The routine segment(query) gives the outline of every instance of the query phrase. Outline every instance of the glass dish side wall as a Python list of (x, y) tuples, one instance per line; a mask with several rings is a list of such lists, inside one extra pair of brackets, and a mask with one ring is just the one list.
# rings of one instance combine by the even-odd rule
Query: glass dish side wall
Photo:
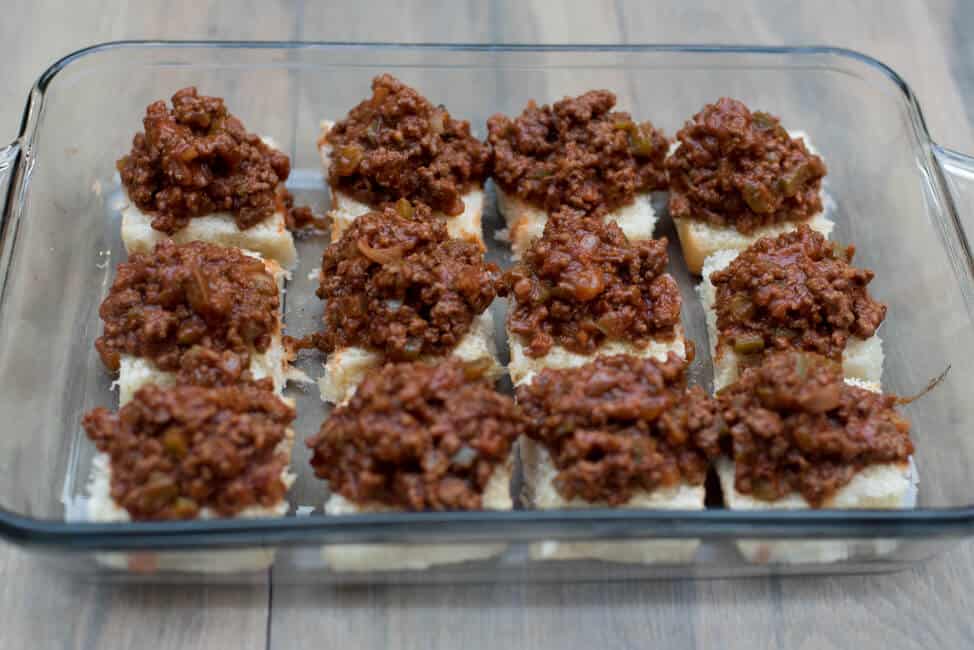
[[(0, 505), (11, 512), (37, 519), (62, 520), (66, 501), (82, 494), (92, 450), (77, 427), (82, 412), (97, 405), (115, 405), (116, 399), (91, 343), (101, 330), (96, 310), (124, 253), (118, 235), (116, 158), (128, 148), (147, 104), (192, 83), (208, 94), (223, 96), (250, 129), (272, 137), (293, 157), (293, 189), (319, 209), (328, 203), (314, 145), (320, 119), (341, 116), (367, 93), (370, 78), (388, 70), (469, 121), (481, 137), (493, 112), (517, 113), (529, 98), (547, 102), (597, 86), (616, 91), (620, 107), (673, 133), (704, 103), (726, 94), (781, 115), (789, 128), (805, 130), (829, 163), (828, 189), (838, 225), (835, 238), (857, 244), (857, 262), (877, 270), (874, 293), (889, 303), (889, 317), (881, 332), (886, 343), (885, 388), (902, 393), (916, 392), (954, 360), (966, 357), (972, 349), (970, 264), (935, 175), (925, 131), (906, 94), (880, 67), (839, 53), (618, 48), (572, 49), (286, 46), (124, 45), (85, 53), (46, 79), (27, 121), (22, 204), (11, 205), (4, 231), (4, 280), (0, 309), (0, 411), (7, 428), (0, 442)], [(916, 433), (922, 509), (970, 507), (967, 469), (974, 458), (974, 443), (968, 435), (974, 407), (966, 397), (974, 369), (956, 362), (944, 384), (908, 409)], [(306, 239), (300, 244), (301, 263), (288, 290), (287, 317), (290, 334), (301, 335), (315, 327), (321, 308), (310, 292), (324, 242)], [(682, 522), (695, 535), (715, 538), (787, 535), (786, 515), (747, 520), (726, 512), (709, 512)], [(699, 345), (693, 378), (706, 384), (711, 379), (702, 312), (676, 253), (671, 267), (680, 280), (689, 334)], [(234, 537), (234, 544), (281, 539), (308, 544), (327, 537), (320, 525), (305, 531), (292, 518), (287, 535), (267, 534), (280, 522), (268, 522)], [(308, 452), (299, 445), (293, 461), (300, 478), (290, 496), (293, 504), (320, 506), (326, 493), (307, 469)], [(303, 437), (315, 432), (327, 412), (313, 392), (292, 391), (299, 403), (298, 433)], [(670, 520), (590, 529), (589, 536), (667, 535)], [(920, 522), (910, 513), (886, 515), (887, 533), (906, 534), (911, 524), (932, 533), (934, 512)], [(374, 534), (379, 540), (395, 540), (411, 527), (401, 521)], [(443, 534), (461, 539), (472, 534), (459, 519)], [(504, 248), (494, 245), (490, 256), (504, 265), (509, 261)], [(317, 377), (321, 366), (309, 360), (304, 368)], [(869, 521), (861, 521), (855, 534), (869, 535)], [(498, 535), (515, 537), (514, 520)], [(500, 227), (493, 216), (485, 221), (488, 230)], [(191, 533), (179, 544), (194, 546)], [(675, 240), (671, 227), (661, 232)]]

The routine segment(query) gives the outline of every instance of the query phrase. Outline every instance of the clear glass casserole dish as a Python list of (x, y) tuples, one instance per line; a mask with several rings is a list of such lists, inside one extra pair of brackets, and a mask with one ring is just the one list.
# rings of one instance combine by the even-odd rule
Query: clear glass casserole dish
[[(926, 558), (974, 530), (974, 491), (968, 483), (974, 463), (974, 367), (965, 361), (974, 351), (974, 267), (958, 208), (974, 200), (974, 159), (942, 149), (930, 140), (919, 106), (904, 81), (884, 64), (857, 53), (829, 48), (765, 48), (690, 46), (505, 46), (279, 43), (185, 43), (127, 42), (94, 46), (52, 64), (31, 90), (18, 139), (0, 151), (3, 218), (0, 234), (0, 418), (0, 535), (76, 573), (108, 578), (169, 579), (203, 575), (242, 578), (272, 566), (275, 579), (333, 581), (561, 580), (762, 574), (772, 572), (855, 572), (892, 570)], [(781, 116), (786, 126), (807, 132), (830, 168), (826, 186), (837, 227), (833, 239), (857, 244), (857, 263), (877, 271), (872, 292), (887, 303), (885, 388), (903, 395), (916, 392), (949, 365), (953, 367), (939, 388), (905, 408), (913, 424), (920, 489), (917, 509), (890, 511), (694, 511), (602, 510), (368, 514), (328, 517), (320, 513), (326, 490), (310, 471), (307, 449), (297, 444), (292, 466), (299, 476), (289, 495), (292, 513), (280, 519), (104, 524), (74, 522), (72, 512), (82, 497), (94, 449), (79, 429), (81, 414), (96, 405), (117, 406), (117, 397), (92, 345), (101, 328), (97, 308), (124, 253), (119, 234), (119, 186), (113, 163), (129, 146), (147, 104), (189, 84), (223, 98), (250, 130), (272, 137), (292, 159), (291, 190), (320, 211), (329, 204), (315, 145), (320, 119), (340, 117), (368, 92), (369, 80), (382, 71), (391, 72), (465, 120), (483, 137), (487, 117), (496, 112), (517, 113), (529, 99), (548, 102), (596, 87), (616, 91), (620, 107), (672, 133), (705, 103), (726, 95)], [(531, 559), (532, 544), (544, 540), (613, 544), (623, 549), (639, 543), (680, 544), (689, 539), (701, 542), (687, 559), (655, 562), (539, 561)], [(299, 240), (300, 264), (288, 286), (285, 316), (289, 334), (301, 335), (317, 328), (322, 308), (313, 293), (324, 240)], [(322, 549), (378, 551), (379, 557), (402, 557), (423, 548), (441, 558), (471, 546), (493, 549), (488, 558), (409, 571), (367, 563), (358, 571), (335, 571)], [(666, 219), (656, 233), (671, 238), (671, 271), (680, 281), (688, 336), (698, 343), (693, 379), (708, 386), (711, 379), (703, 313), (677, 250), (672, 226)], [(810, 553), (796, 562), (752, 562), (739, 552), (738, 542), (801, 544)], [(300, 412), (295, 428), (301, 438), (316, 432), (327, 411), (314, 390), (289, 389)], [(503, 226), (490, 201), (484, 220), (490, 258), (508, 265), (509, 249), (491, 236)], [(494, 304), (499, 341), (503, 335), (503, 301)], [(308, 359), (302, 366), (313, 377), (320, 375), (319, 361)], [(311, 515), (295, 516), (295, 506), (315, 507)]]

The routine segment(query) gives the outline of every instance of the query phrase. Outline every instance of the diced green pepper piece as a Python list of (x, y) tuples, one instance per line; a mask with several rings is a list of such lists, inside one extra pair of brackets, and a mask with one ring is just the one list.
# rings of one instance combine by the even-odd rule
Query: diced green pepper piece
[(749, 207), (753, 212), (761, 214), (771, 212), (773, 208), (773, 202), (769, 191), (761, 184), (751, 180), (746, 180), (741, 188), (742, 196)]
[(763, 337), (758, 334), (745, 334), (735, 338), (734, 345), (735, 352), (742, 354), (754, 354), (760, 352), (764, 349), (765, 345)]

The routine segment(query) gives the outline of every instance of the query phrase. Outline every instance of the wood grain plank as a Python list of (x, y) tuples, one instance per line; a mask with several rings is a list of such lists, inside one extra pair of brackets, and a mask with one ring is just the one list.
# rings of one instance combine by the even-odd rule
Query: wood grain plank
[[(972, 604), (969, 586), (974, 580), (974, 544), (965, 542), (919, 569), (889, 576), (566, 585), (493, 585), (343, 588), (275, 585), (270, 642), (278, 648), (305, 646), (309, 640), (324, 647), (402, 648), (507, 647), (606, 647), (793, 648), (898, 648), (971, 647), (974, 643), (968, 617)], [(677, 5), (624, 0), (614, 4), (575, 3), (570, 11), (555, 10), (546, 2), (386, 3), (364, 0), (348, 5), (249, 1), (232, 5), (183, 1), (158, 6), (122, 0), (70, 3), (43, 0), (8, 6), (0, 33), (9, 54), (0, 63), (0, 83), (14, 99), (0, 105), (0, 133), (10, 137), (19, 123), (21, 101), (30, 83), (55, 57), (96, 41), (126, 38), (238, 38), (332, 40), (646, 42), (828, 43), (862, 50), (892, 65), (910, 82), (922, 102), (933, 136), (947, 146), (974, 152), (974, 136), (968, 104), (974, 102), (974, 61), (966, 34), (974, 17), (965, 2), (837, 2), (799, 3), (749, 0), (721, 13), (714, 2), (687, 0)], [(190, 587), (99, 586), (68, 581), (20, 551), (0, 545), (0, 648), (223, 647), (264, 647), (268, 592), (266, 585)]]
[(618, 0), (627, 39), (632, 42), (711, 43), (779, 45), (829, 45), (857, 50), (879, 59), (901, 74), (911, 86), (924, 109), (928, 125), (935, 139), (955, 148), (974, 151), (974, 128), (964, 108), (971, 103), (970, 96), (962, 97), (958, 79), (974, 77), (969, 39), (964, 37), (972, 18), (970, 4), (942, 2), (918, 3), (877, 0), (827, 0), (811, 3), (788, 0), (752, 0), (735, 4), (733, 10), (721, 10), (719, 4), (702, 0), (690, 0), (676, 4), (647, 3), (636, 0)]
[[(204, 585), (111, 585), (80, 581), (58, 572), (37, 558), (4, 544), (0, 549), (0, 609), (2, 613), (0, 648), (129, 648), (133, 647), (192, 648), (230, 647), (255, 650), (265, 647), (270, 583), (266, 577), (253, 584), (228, 586)], [(178, 39), (183, 38), (291, 38), (295, 21), (287, 3), (247, 0), (232, 8), (213, 1), (208, 7), (192, 0), (179, 0), (161, 5), (122, 0), (68, 3), (45, 0), (28, 3), (13, 3), (0, 26), (0, 39), (12, 52), (0, 62), (0, 81), (8, 92), (7, 101), (0, 103), (0, 131), (8, 140), (15, 134), (29, 86), (46, 66), (67, 53), (98, 42), (136, 38)], [(137, 124), (140, 115), (132, 115), (132, 124)]]
[[(762, 593), (756, 601), (742, 596), (740, 581), (707, 583), (698, 589), (698, 647), (709, 647), (732, 640), (730, 647), (832, 648), (863, 647), (937, 647), (969, 645), (970, 626), (962, 613), (970, 607), (966, 590), (947, 587), (969, 583), (974, 547), (966, 542), (918, 570), (888, 576), (773, 579), (769, 593)], [(964, 102), (954, 75), (971, 73), (971, 63), (949, 53), (962, 45), (943, 38), (943, 26), (964, 24), (944, 11), (943, 3), (932, 3), (939, 11), (939, 19), (933, 20), (924, 5), (907, 3), (843, 2), (792, 3), (754, 1), (735, 5), (735, 12), (717, 12), (711, 3), (685, 2), (679, 10), (655, 11), (644, 3), (622, 1), (628, 37), (645, 41), (672, 40), (672, 25), (679, 24), (679, 41), (784, 44), (822, 43), (861, 50), (894, 67), (912, 86), (923, 106), (933, 138), (944, 138), (957, 148), (971, 150), (971, 120), (964, 120)], [(954, 73), (944, 63), (952, 60)], [(919, 610), (910, 603), (924, 602)]]

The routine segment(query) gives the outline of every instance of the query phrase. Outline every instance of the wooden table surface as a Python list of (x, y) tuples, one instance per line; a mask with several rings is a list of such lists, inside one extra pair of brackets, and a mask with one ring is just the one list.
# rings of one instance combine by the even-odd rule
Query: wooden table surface
[[(0, 648), (298, 648), (541, 648), (697, 647), (706, 649), (973, 648), (974, 545), (964, 542), (918, 569), (886, 576), (689, 581), (602, 584), (336, 588), (280, 585), (144, 587), (80, 584), (67, 580), (12, 546), (0, 545)], [(751, 43), (756, 44), (828, 44), (858, 49), (898, 69), (918, 95), (934, 138), (947, 147), (974, 153), (974, 25), (974, 4), (967, 0), (916, 2), (820, 0), (815, 2), (686, 0), (670, 4), (634, 1), (557, 3), (543, 0), (388, 3), (359, 0), (347, 3), (261, 0), (234, 2), (104, 0), (90, 1), (37, 0), (5, 4), (0, 36), (6, 53), (0, 60), (0, 80), (6, 99), (0, 105), (0, 135), (13, 140), (28, 87), (49, 62), (70, 51), (96, 42), (136, 38), (382, 41)], [(733, 4), (734, 14), (717, 8)]]

